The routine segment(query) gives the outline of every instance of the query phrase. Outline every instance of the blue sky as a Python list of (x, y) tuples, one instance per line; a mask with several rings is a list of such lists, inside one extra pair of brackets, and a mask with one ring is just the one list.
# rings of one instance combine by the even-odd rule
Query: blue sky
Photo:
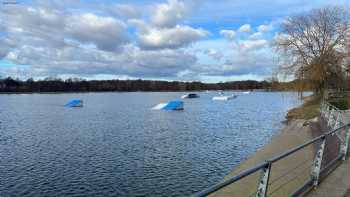
[(187, 81), (198, 80), (209, 82), (252, 79), (262, 80), (271, 76), (278, 66), (277, 58), (270, 44), (278, 32), (279, 26), (285, 17), (325, 6), (349, 6), (349, 0), (315, 0), (311, 1), (301, 0), (266, 1), (258, 0), (222, 0), (218, 1), (210, 0), (121, 0), (117, 1), (107, 0), (88, 0), (80, 1), (76, 0), (32, 1), (18, 0), (16, 5), (0, 4), (0, 76), (11, 76), (25, 79), (31, 77), (35, 78), (52, 77), (80, 77), (90, 79), (132, 79), (136, 78), (170, 80), (183, 80)]

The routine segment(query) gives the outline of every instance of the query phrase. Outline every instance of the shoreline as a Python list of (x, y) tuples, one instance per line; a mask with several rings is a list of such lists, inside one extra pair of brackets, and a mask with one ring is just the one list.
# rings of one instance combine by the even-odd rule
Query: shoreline
[[(313, 130), (309, 125), (304, 126), (306, 120), (300, 119), (291, 121), (280, 130), (280, 132), (276, 133), (267, 144), (257, 151), (247, 159), (233, 169), (225, 178), (225, 180), (231, 177), (268, 159), (289, 149), (301, 144), (314, 137)], [(249, 196), (255, 192), (257, 188), (257, 182), (260, 176), (260, 171), (247, 177), (218, 191), (210, 196)], [(310, 146), (299, 152), (275, 163), (272, 167), (270, 180), (273, 180), (286, 172), (286, 170), (291, 169), (295, 166), (295, 163), (302, 163), (307, 158), (312, 158), (315, 153), (314, 147)], [(309, 176), (309, 168), (305, 169), (302, 167), (294, 172), (302, 175), (294, 180), (283, 189), (276, 192), (276, 196), (288, 196), (288, 193), (298, 185), (302, 184)], [(280, 185), (279, 180), (269, 187), (270, 191), (277, 189)], [(295, 174), (287, 174), (284, 178), (292, 177)], [(311, 165), (312, 159), (303, 165)], [(282, 178), (281, 182), (284, 182)]]
[[(283, 123), (283, 127), (271, 137), (271, 139), (265, 145), (239, 164), (233, 168), (229, 174), (225, 176), (224, 181), (247, 169), (252, 167), (266, 160), (284, 152), (289, 149), (297, 146), (322, 134), (326, 129), (322, 119), (317, 117), (310, 120), (302, 119), (287, 119), (281, 123)], [(274, 164), (272, 168), (270, 180), (272, 182), (269, 188), (270, 192), (273, 192), (273, 196), (288, 196), (289, 193), (293, 192), (297, 185), (303, 184), (306, 179), (309, 178), (310, 168), (306, 167), (311, 166), (314, 155), (316, 152), (316, 147), (310, 146)], [(211, 195), (209, 196), (250, 196), (255, 193), (260, 175), (260, 171), (259, 171), (237, 182), (219, 190)], [(281, 185), (285, 181), (283, 180), (293, 176), (295, 173), (300, 175), (289, 184)], [(289, 174), (287, 169), (293, 169), (298, 163), (303, 163), (303, 167), (296, 169), (293, 173)], [(282, 175), (287, 173), (281, 180), (276, 180)], [(311, 98), (308, 97), (304, 98), (304, 103)], [(290, 111), (299, 107), (289, 109), (286, 115)]]
[(221, 91), (225, 92), (229, 91), (240, 92), (248, 91), (255, 92), (298, 92), (295, 90), (279, 90), (261, 89), (229, 89), (225, 90), (181, 90), (177, 91), (173, 90), (166, 91), (168, 90), (162, 91), (61, 91), (37, 92), (0, 92), (0, 95), (25, 94), (65, 94), (88, 93), (135, 93), (140, 92), (145, 93), (160, 92), (158, 93), (167, 92), (207, 92), (205, 91), (213, 92), (217, 92)]

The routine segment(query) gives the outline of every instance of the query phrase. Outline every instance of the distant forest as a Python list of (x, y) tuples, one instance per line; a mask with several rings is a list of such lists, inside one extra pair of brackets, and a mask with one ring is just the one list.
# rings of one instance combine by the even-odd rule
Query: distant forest
[(76, 79), (76, 78), (64, 80), (60, 79), (49, 78), (42, 80), (37, 80), (29, 79), (24, 81), (8, 77), (4, 79), (0, 79), (0, 92), (54, 92), (86, 92), (119, 91), (123, 92), (132, 91), (191, 91), (214, 90), (250, 90), (255, 89), (278, 90), (292, 90), (295, 82), (282, 83), (265, 81), (257, 81), (251, 80), (214, 83), (204, 83), (196, 81), (191, 82), (169, 81), (141, 80), (142, 79), (134, 80), (90, 80)]

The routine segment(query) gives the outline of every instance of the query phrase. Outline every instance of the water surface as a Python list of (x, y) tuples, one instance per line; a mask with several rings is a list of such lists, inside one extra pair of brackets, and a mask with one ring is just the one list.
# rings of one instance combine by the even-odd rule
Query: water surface
[[(150, 93), (137, 92), (135, 93), (93, 93), (71, 94), (38, 94), (0, 95), (0, 196), (28, 196), (32, 197), (53, 196), (188, 196), (218, 182), (238, 164), (265, 144), (281, 127), (287, 110), (300, 103), (296, 93), (258, 92), (246, 95), (241, 94), (237, 99), (226, 101), (212, 101), (211, 97), (218, 93), (200, 93), (201, 98), (185, 100), (185, 111), (154, 111), (149, 108), (163, 101), (179, 98), (183, 93), (178, 92)], [(76, 97), (84, 100), (85, 107), (72, 109), (63, 107), (66, 102)]]

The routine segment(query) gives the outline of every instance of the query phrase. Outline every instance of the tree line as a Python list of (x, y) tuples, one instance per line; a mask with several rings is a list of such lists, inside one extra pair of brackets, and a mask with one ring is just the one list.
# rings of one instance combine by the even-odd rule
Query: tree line
[(251, 90), (255, 89), (276, 90), (292, 90), (295, 82), (288, 82), (283, 83), (275, 81), (270, 81), (266, 80), (262, 81), (249, 80), (213, 83), (205, 83), (197, 81), (190, 82), (172, 81), (146, 80), (140, 80), (142, 79), (134, 80), (87, 80), (74, 78), (65, 80), (49, 78), (42, 80), (34, 80), (32, 79), (24, 80), (15, 79), (8, 77), (0, 80), (0, 92), (88, 92), (111, 91), (125, 91), (123, 92), (132, 91), (191, 91), (214, 90)]

